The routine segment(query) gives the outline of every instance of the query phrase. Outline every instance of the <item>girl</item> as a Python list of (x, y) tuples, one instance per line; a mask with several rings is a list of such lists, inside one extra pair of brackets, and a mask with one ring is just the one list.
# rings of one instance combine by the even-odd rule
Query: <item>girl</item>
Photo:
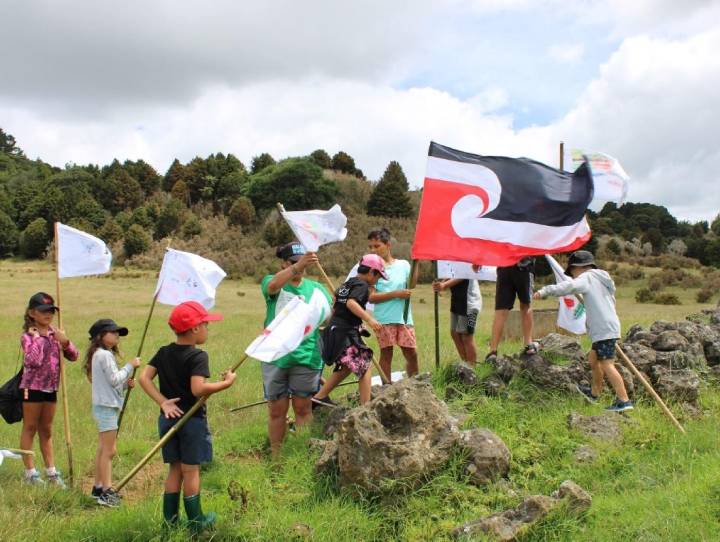
[(380, 278), (387, 280), (383, 259), (373, 253), (362, 257), (358, 265), (357, 276), (349, 279), (336, 290), (332, 317), (323, 334), (323, 359), (327, 365), (336, 365), (333, 373), (325, 382), (321, 389), (312, 399), (315, 404), (333, 406), (327, 395), (352, 372), (357, 375), (359, 382), (360, 403), (364, 404), (370, 400), (371, 390), (371, 371), (368, 370), (373, 356), (372, 350), (364, 343), (360, 335), (360, 325), (364, 320), (377, 334), (382, 328), (381, 324), (366, 312), (365, 308), (369, 298), (369, 286), (375, 285)]
[(117, 368), (115, 356), (119, 354), (118, 345), (120, 336), (127, 336), (128, 328), (118, 326), (112, 319), (100, 319), (93, 324), (89, 330), (90, 346), (86, 356), (84, 368), (88, 378), (92, 383), (92, 411), (99, 433), (99, 437), (95, 465), (95, 480), (91, 495), (95, 498), (99, 505), (115, 507), (119, 505), (119, 496), (111, 487), (112, 471), (111, 462), (116, 453), (116, 443), (118, 424), (118, 416), (124, 400), (123, 392), (127, 386), (132, 387), (134, 383), (131, 377), (134, 368), (140, 367), (140, 358), (135, 358), (121, 369)]
[[(52, 426), (56, 408), (58, 386), (60, 373), (61, 350), (67, 360), (74, 361), (78, 358), (78, 351), (62, 330), (50, 326), (57, 308), (54, 304), (54, 298), (43, 292), (38, 292), (30, 298), (25, 314), (21, 346), (24, 356), (24, 369), (20, 387), (23, 392), (23, 425), (20, 442), (20, 449), (32, 449), (35, 433), (39, 434), (40, 448), (46, 468), (47, 480), (64, 489), (65, 485), (59, 472), (55, 467), (52, 440)], [(35, 486), (46, 484), (34, 466), (33, 456), (23, 455), (25, 470), (24, 481)]]
[(386, 273), (388, 278), (379, 280), (374, 288), (371, 288), (369, 301), (374, 304), (374, 316), (383, 326), (377, 335), (378, 342), (381, 349), (380, 360), (381, 370), (390, 377), (394, 345), (400, 346), (406, 360), (406, 375), (412, 376), (418, 373), (418, 364), (415, 335), (411, 311), (409, 309), (406, 322), (404, 316), (405, 300), (410, 298), (412, 291), (408, 289), (411, 267), (407, 260), (395, 259), (391, 253), (391, 233), (385, 228), (369, 231), (368, 238), (369, 250), (383, 259)]

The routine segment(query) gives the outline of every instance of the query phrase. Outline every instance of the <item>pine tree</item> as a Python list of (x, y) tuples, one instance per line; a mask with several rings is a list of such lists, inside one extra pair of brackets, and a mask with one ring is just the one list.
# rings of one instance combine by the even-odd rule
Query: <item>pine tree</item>
[(399, 163), (393, 160), (387, 167), (382, 177), (373, 190), (367, 204), (367, 209), (368, 215), (375, 216), (400, 217), (410, 217), (413, 213), (413, 207), (408, 194), (409, 185), (406, 177)]
[(276, 164), (276, 160), (268, 153), (262, 153), (261, 155), (253, 157), (251, 165), (251, 174), (255, 174), (272, 165)]

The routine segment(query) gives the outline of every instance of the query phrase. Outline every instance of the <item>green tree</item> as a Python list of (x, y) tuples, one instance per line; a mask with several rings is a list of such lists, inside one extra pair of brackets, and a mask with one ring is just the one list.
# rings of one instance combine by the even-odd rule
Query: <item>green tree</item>
[(142, 160), (138, 160), (134, 162), (127, 160), (123, 163), (123, 168), (138, 182), (146, 196), (148, 196), (158, 191), (160, 187), (162, 178), (160, 176), (154, 168)]
[(254, 222), (256, 216), (255, 209), (251, 201), (246, 197), (239, 197), (234, 202), (229, 212), (228, 217), (229, 223), (232, 225), (246, 226)]
[(24, 156), (23, 151), (16, 145), (16, 141), (14, 137), (0, 128), (0, 153), (5, 153), (16, 156)]
[(98, 232), (98, 237), (107, 243), (112, 243), (120, 240), (123, 238), (124, 232), (123, 228), (112, 217), (108, 217), (106, 221)]
[(248, 191), (248, 195), (256, 209), (267, 209), (275, 207), (277, 202), (283, 203), (288, 210), (297, 210), (317, 208), (326, 208), (332, 205), (338, 192), (337, 185), (331, 181), (324, 178), (322, 169), (309, 158), (291, 158), (264, 169), (259, 173), (251, 177), (251, 183)]
[(172, 188), (171, 193), (172, 197), (177, 200), (181, 202), (187, 206), (190, 204), (190, 199), (189, 190), (186, 183), (182, 180), (178, 180)]
[(276, 164), (276, 160), (268, 153), (263, 153), (259, 155), (252, 158), (251, 167), (251, 174), (253, 175), (258, 173), (268, 167)]
[(162, 189), (167, 192), (170, 192), (175, 184), (179, 181), (184, 181), (187, 185), (187, 180), (188, 172), (186, 167), (180, 163), (178, 159), (175, 158), (162, 180)]
[(310, 158), (320, 167), (324, 169), (332, 169), (332, 159), (326, 151), (322, 149), (317, 149), (310, 154)]
[(355, 161), (350, 155), (343, 151), (340, 151), (332, 157), (332, 169), (346, 173), (351, 174), (355, 174), (356, 170)]
[(20, 236), (19, 242), (21, 254), (27, 258), (40, 258), (46, 250), (50, 240), (47, 221), (42, 218), (36, 218), (24, 229)]
[(132, 224), (129, 228), (125, 235), (124, 244), (124, 249), (126, 254), (129, 258), (135, 255), (145, 252), (150, 246), (152, 240), (149, 234), (138, 224)]
[(0, 257), (4, 257), (15, 253), (19, 239), (19, 232), (14, 222), (4, 211), (0, 210)]
[(195, 214), (191, 213), (190, 214), (183, 224), (182, 229), (183, 238), (188, 239), (194, 236), (202, 234), (202, 226), (198, 218)]
[(399, 163), (393, 160), (387, 167), (382, 177), (373, 190), (367, 204), (367, 211), (369, 215), (374, 216), (403, 217), (410, 217), (413, 213), (413, 209), (408, 192), (409, 186), (406, 178)]
[(710, 225), (710, 229), (715, 235), (720, 236), (720, 214), (718, 214), (715, 218)]
[(182, 224), (186, 207), (176, 199), (171, 199), (165, 206), (161, 208), (155, 227), (155, 239), (161, 239), (168, 236), (177, 230)]
[(216, 212), (228, 213), (234, 202), (238, 197), (242, 196), (247, 188), (249, 178), (243, 167), (243, 170), (234, 171), (220, 178), (215, 187), (214, 206)]

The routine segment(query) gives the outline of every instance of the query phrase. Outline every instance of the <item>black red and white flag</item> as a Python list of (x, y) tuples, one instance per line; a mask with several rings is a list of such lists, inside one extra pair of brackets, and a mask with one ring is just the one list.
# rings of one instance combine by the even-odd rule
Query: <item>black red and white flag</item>
[(412, 253), (413, 259), (462, 261), (483, 265), (508, 266), (528, 256), (571, 251), (583, 246), (592, 236), (584, 215), (593, 195), (593, 183), (587, 165), (583, 164), (571, 174), (526, 158), (482, 156), (460, 151), (432, 142), (430, 146), (422, 198)]

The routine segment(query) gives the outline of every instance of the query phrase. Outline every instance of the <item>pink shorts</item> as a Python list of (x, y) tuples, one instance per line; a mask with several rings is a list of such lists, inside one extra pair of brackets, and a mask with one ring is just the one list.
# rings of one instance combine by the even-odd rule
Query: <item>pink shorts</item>
[(384, 324), (381, 329), (376, 335), (380, 348), (385, 348), (395, 346), (395, 345), (406, 348), (416, 348), (416, 339), (414, 327), (401, 324)]

